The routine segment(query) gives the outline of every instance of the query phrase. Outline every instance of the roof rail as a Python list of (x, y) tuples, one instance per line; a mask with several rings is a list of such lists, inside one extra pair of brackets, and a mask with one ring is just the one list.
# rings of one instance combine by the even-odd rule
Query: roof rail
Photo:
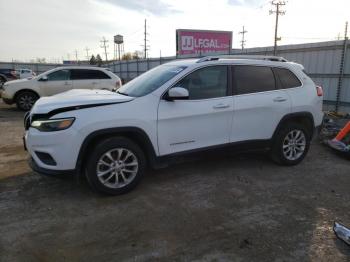
[(262, 60), (272, 61), (281, 62), (289, 62), (285, 58), (276, 56), (272, 56), (256, 55), (220, 55), (216, 56), (208, 56), (201, 58), (196, 62), (199, 63), (210, 61), (213, 61), (221, 59), (243, 59)]

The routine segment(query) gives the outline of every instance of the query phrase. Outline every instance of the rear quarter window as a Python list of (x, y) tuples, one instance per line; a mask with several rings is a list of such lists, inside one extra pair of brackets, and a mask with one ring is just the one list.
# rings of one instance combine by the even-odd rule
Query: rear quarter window
[(273, 69), (278, 79), (280, 80), (281, 88), (284, 89), (299, 87), (302, 85), (302, 84), (295, 74), (289, 70), (284, 68), (275, 68)]

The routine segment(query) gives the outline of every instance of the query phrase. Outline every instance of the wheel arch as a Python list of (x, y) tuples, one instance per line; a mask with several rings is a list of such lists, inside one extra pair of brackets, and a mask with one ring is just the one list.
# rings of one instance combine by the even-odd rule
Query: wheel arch
[(13, 97), (13, 99), (16, 103), (17, 98), (19, 94), (25, 92), (29, 92), (34, 93), (39, 99), (40, 97), (40, 95), (35, 91), (31, 89), (21, 89), (17, 91), (16, 91)]
[(291, 113), (284, 116), (280, 121), (276, 128), (272, 137), (272, 140), (274, 140), (278, 133), (283, 127), (286, 123), (294, 122), (295, 123), (299, 123), (307, 126), (308, 129), (310, 133), (310, 139), (313, 135), (315, 127), (313, 115), (309, 112), (297, 112), (295, 113)]
[(156, 162), (156, 155), (155, 150), (151, 141), (149, 137), (145, 131), (140, 128), (136, 127), (121, 127), (117, 128), (110, 128), (98, 130), (93, 132), (86, 137), (83, 142), (80, 148), (78, 156), (76, 165), (76, 169), (78, 173), (82, 173), (82, 169), (87, 159), (88, 154), (100, 140), (118, 136), (128, 138), (136, 143), (141, 149), (144, 153), (148, 163), (152, 166), (154, 166)]

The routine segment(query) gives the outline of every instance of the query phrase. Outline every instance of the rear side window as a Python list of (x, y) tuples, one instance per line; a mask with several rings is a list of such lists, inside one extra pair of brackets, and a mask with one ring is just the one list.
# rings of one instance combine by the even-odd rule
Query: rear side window
[(245, 94), (275, 90), (275, 79), (271, 68), (263, 66), (238, 65), (233, 67), (232, 81), (234, 86), (235, 92), (237, 95)]
[(106, 74), (103, 72), (98, 70), (84, 69), (72, 69), (71, 75), (71, 79), (74, 80), (80, 80), (99, 79), (110, 79), (110, 77)]
[(300, 81), (290, 70), (282, 68), (274, 68), (273, 70), (279, 79), (283, 89), (298, 87), (302, 85)]

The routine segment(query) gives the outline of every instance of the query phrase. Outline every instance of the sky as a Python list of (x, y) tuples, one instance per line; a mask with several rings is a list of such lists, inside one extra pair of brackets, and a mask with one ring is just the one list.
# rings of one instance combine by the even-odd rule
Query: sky
[[(88, 54), (100, 54), (104, 59), (104, 50), (100, 47), (103, 36), (108, 40), (108, 59), (114, 58), (113, 35), (120, 34), (124, 36), (124, 48), (125, 52), (143, 49), (144, 20), (147, 19), (147, 25), (149, 52), (149, 57), (174, 56), (176, 51), (175, 34), (176, 29), (200, 29), (233, 31), (233, 48), (240, 48), (242, 25), (248, 32), (246, 36), (246, 47), (273, 46), (275, 16), (268, 14), (272, 7), (270, 1), (262, 0), (49, 0), (0, 0), (0, 61), (7, 61), (16, 60), (27, 61), (38, 58), (45, 58), (48, 63), (70, 59), (75, 61), (76, 51), (79, 60), (86, 59), (87, 53), (85, 48), (89, 49)], [(335, 40), (339, 34), (343, 37), (345, 21), (350, 20), (350, 0), (289, 0), (283, 8), (286, 12), (280, 19), (279, 27), (280, 45)]]

